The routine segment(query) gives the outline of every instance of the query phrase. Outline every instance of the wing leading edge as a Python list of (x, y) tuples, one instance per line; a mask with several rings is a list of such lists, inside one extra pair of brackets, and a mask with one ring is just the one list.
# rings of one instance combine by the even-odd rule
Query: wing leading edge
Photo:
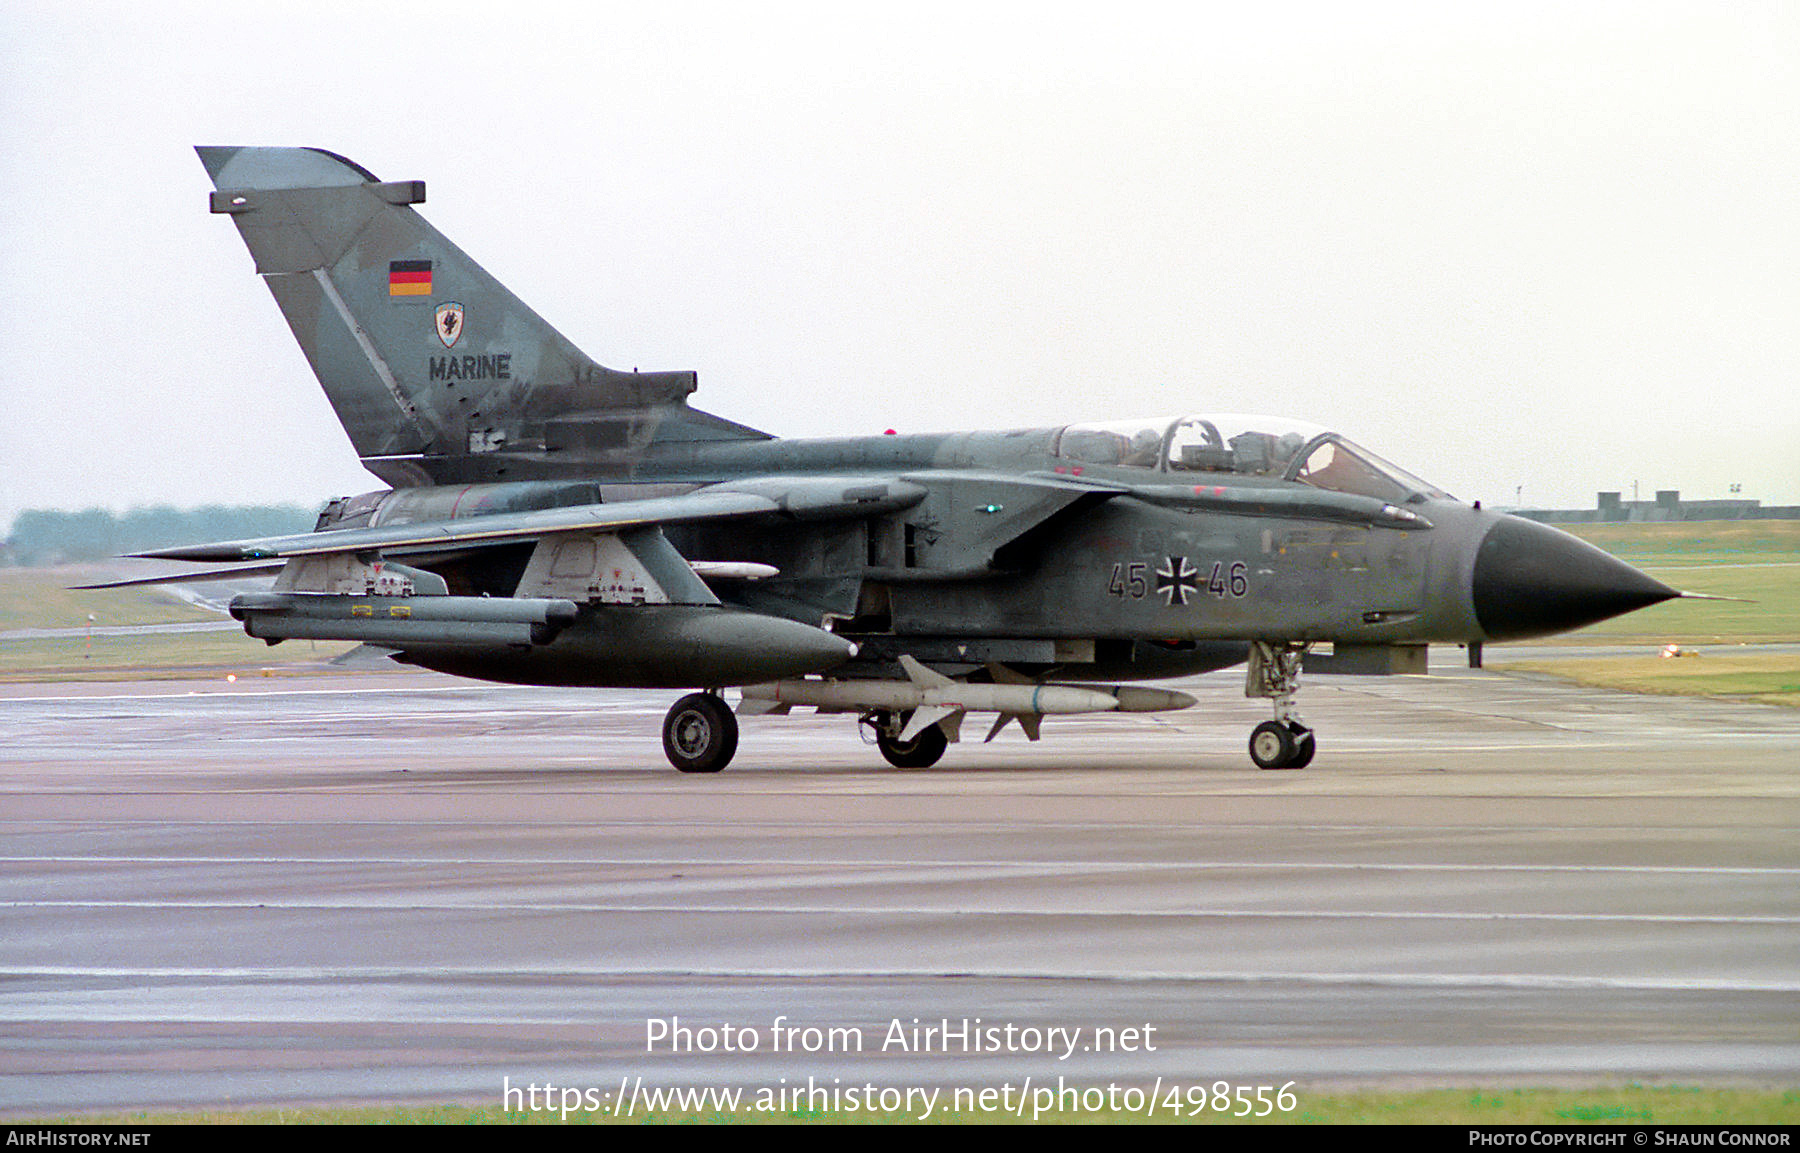
[(496, 544), (575, 532), (615, 532), (633, 528), (771, 513), (779, 507), (768, 498), (738, 493), (698, 493), (676, 497), (472, 517), (452, 521), (417, 523), (385, 527), (331, 530), (288, 536), (213, 543), (148, 551), (131, 555), (152, 559), (222, 562), (282, 559), (338, 553), (379, 551), (407, 555), (475, 545)]
[(226, 563), (378, 551), (397, 556), (522, 541), (572, 533), (615, 533), (636, 529), (736, 518), (832, 519), (878, 515), (918, 503), (925, 495), (923, 488), (898, 479), (812, 477), (792, 480), (768, 478), (729, 487), (718, 486), (680, 495), (369, 528), (335, 529), (294, 535), (182, 546), (130, 554), (141, 558)]

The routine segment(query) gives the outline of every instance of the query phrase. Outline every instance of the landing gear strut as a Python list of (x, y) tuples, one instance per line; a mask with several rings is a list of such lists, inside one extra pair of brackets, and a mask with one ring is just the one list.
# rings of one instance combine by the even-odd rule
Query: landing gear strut
[(663, 728), (663, 741), (666, 755), (671, 764), (680, 771), (691, 773), (711, 773), (721, 771), (732, 759), (738, 743), (738, 726), (735, 716), (717, 694), (702, 692), (683, 697), (668, 711)]
[(911, 739), (903, 742), (899, 737), (912, 713), (908, 712), (875, 711), (861, 719), (874, 731), (876, 743), (883, 757), (892, 765), (899, 768), (926, 768), (935, 764), (945, 753), (948, 743), (947, 736), (939, 725), (933, 724), (923, 729)]
[(1251, 644), (1246, 679), (1246, 696), (1271, 698), (1276, 719), (1258, 725), (1253, 731), (1249, 743), (1250, 756), (1260, 769), (1302, 769), (1311, 762), (1316, 748), (1313, 732), (1298, 717), (1295, 706), (1302, 657), (1307, 645), (1294, 643), (1276, 644), (1258, 641)]

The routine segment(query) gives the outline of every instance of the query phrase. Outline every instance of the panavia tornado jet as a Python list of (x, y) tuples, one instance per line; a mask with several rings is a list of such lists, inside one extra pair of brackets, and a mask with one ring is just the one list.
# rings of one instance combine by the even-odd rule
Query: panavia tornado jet
[(315, 148), (201, 147), (214, 212), (232, 219), (367, 469), (391, 488), (331, 502), (312, 533), (140, 553), (278, 573), (271, 592), (237, 597), (230, 609), (252, 637), (364, 641), (411, 665), (505, 683), (688, 689), (664, 721), (666, 755), (683, 772), (717, 772), (734, 756), (739, 727), (720, 690), (741, 687), (740, 714), (782, 714), (801, 706), (854, 715), (893, 765), (931, 766), (961, 734), (968, 713), (991, 714), (990, 740), (1012, 722), (1033, 741), (1046, 715), (1188, 708), (1195, 699), (1174, 690), (1120, 683), (1190, 675), (1246, 663), (1246, 694), (1271, 701), (1271, 716), (1250, 734), (1250, 756), (1262, 769), (1302, 768), (1316, 744), (1295, 703), (1303, 652), (1329, 642), (1333, 659), (1422, 672), (1424, 645), (1522, 639), (1570, 629), (1681, 595), (1581, 541), (1540, 524), (1467, 505), (1328, 429), (1280, 418), (1210, 413), (1003, 431), (785, 440), (689, 407), (693, 372), (619, 372), (591, 360), (422, 218), (423, 183), (383, 181), (348, 159)]

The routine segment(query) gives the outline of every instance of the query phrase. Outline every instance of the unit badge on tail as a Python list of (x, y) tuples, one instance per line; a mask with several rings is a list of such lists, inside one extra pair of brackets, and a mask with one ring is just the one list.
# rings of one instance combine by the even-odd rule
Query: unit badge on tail
[(435, 332), (446, 349), (455, 347), (462, 334), (464, 319), (464, 306), (457, 302), (447, 302), (438, 306), (435, 311)]

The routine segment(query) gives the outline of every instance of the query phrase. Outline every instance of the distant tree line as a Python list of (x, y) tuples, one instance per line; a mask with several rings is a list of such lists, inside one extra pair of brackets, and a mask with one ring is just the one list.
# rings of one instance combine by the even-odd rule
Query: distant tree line
[(310, 532), (317, 520), (317, 512), (292, 504), (230, 507), (215, 505), (186, 510), (163, 506), (135, 509), (120, 515), (100, 508), (76, 512), (36, 509), (19, 512), (8, 537), (0, 543), (0, 565), (39, 566), (104, 559), (127, 553), (191, 543)]

